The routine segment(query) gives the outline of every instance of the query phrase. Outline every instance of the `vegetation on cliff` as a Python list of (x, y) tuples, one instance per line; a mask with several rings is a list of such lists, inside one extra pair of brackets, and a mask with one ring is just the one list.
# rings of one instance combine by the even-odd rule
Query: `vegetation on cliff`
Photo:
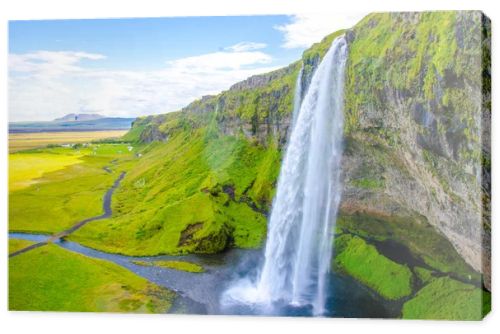
[(446, 11), (418, 13), (371, 13), (346, 33), (349, 41), (350, 54), (347, 66), (345, 105), (346, 162), (344, 166), (347, 179), (343, 207), (350, 212), (365, 211), (411, 219), (416, 215), (421, 215), (451, 242), (454, 247), (475, 270), (489, 272), (487, 260), (481, 269), (482, 233), (484, 224), (488, 225), (489, 196), (483, 197), (483, 189), (487, 194), (489, 187), (489, 163), (482, 158), (489, 155), (489, 105), (483, 101), (489, 101), (489, 58), (487, 50), (489, 43), (489, 21), (478, 11)]

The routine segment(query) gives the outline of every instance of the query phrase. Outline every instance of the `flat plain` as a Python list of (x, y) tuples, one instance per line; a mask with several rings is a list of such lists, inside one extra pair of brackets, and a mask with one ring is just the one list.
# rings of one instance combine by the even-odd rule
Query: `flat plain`
[(37, 148), (43, 147), (49, 145), (74, 144), (109, 138), (118, 138), (125, 134), (128, 130), (111, 130), (107, 131), (79, 131), (45, 132), (23, 133), (9, 133), (9, 151), (14, 152), (22, 150)]

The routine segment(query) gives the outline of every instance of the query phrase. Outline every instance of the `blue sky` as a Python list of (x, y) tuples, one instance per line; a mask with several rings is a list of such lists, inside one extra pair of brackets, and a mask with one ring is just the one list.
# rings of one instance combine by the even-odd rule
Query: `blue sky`
[(166, 61), (223, 50), (225, 48), (243, 41), (266, 43), (265, 51), (273, 56), (273, 63), (282, 65), (297, 60), (303, 48), (283, 48), (279, 46), (283, 41), (283, 33), (274, 27), (282, 26), (290, 22), (290, 16), (241, 16), (239, 17), (188, 17), (166, 18), (78, 20), (26, 21), (12, 21), (9, 26), (10, 45), (8, 50), (12, 53), (25, 53), (40, 50), (56, 51), (65, 50), (79, 50), (87, 52), (106, 55), (107, 59), (97, 62), (86, 62), (86, 66), (101, 66), (112, 69), (153, 69), (162, 67)]
[(177, 110), (193, 100), (207, 94), (215, 94), (230, 87), (234, 83), (254, 74), (263, 73), (289, 64), (299, 58), (304, 49), (333, 31), (351, 26), (362, 17), (362, 13), (336, 15), (252, 16), (226, 17), (192, 17), (80, 20), (22, 21), (10, 21), (9, 27), (9, 121), (47, 120), (74, 112), (96, 112), (110, 116), (136, 116), (162, 113)]

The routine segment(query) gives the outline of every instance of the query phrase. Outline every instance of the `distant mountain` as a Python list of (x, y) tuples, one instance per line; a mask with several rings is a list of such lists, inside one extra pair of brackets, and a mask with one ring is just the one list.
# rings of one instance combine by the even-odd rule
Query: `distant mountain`
[[(90, 131), (113, 130), (126, 130), (131, 128), (132, 123), (136, 118), (119, 118), (103, 117), (99, 115), (92, 115), (100, 117), (96, 118), (83, 120), (79, 117), (75, 120), (75, 116), (81, 116), (81, 115), (92, 116), (88, 114), (81, 114), (77, 115), (73, 114), (69, 114), (62, 118), (57, 119), (53, 121), (29, 122), (13, 122), (9, 123), (9, 133), (24, 132), (46, 132), (69, 131)], [(72, 118), (69, 116), (73, 115)]]
[(59, 118), (54, 119), (54, 122), (78, 121), (86, 121), (100, 119), (104, 118), (106, 117), (98, 114), (84, 114), (86, 113), (79, 114), (71, 113)]

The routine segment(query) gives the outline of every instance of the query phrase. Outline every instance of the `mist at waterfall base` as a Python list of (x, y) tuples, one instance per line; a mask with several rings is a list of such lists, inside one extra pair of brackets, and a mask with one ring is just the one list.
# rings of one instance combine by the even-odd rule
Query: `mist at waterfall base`
[(343, 35), (335, 40), (314, 73), (302, 100), (302, 69), (297, 80), (291, 132), (282, 164), (275, 197), (268, 225), (268, 233), (263, 261), (253, 266), (256, 270), (246, 272), (244, 276), (239, 278), (221, 297), (222, 308), (241, 308), (244, 313), (279, 315), (312, 315), (317, 316), (332, 315), (328, 305), (332, 305), (332, 286), (330, 270), (332, 258), (334, 226), (340, 201), (342, 187), (340, 182), (343, 131), (343, 105), (344, 73), (347, 56), (347, 44)]

